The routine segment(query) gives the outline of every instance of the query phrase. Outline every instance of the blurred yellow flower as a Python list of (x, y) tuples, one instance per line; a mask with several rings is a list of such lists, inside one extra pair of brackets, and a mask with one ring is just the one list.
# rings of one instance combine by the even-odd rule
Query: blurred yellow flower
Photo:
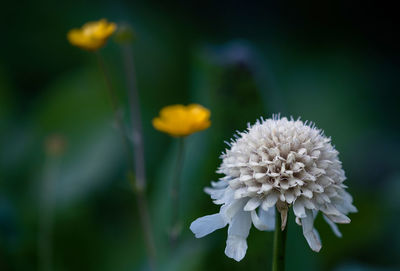
[(187, 136), (193, 133), (203, 130), (207, 129), (211, 123), (209, 119), (210, 117), (210, 111), (202, 106), (197, 104), (191, 104), (187, 106), (181, 105), (173, 105), (167, 106), (161, 109), (159, 116), (153, 119), (152, 123), (155, 129), (169, 134), (172, 136), (178, 137)]
[(117, 27), (115, 23), (109, 22), (105, 19), (101, 19), (101, 20), (93, 22), (89, 22), (85, 24), (79, 29), (73, 29), (68, 32), (67, 37), (70, 43), (73, 45), (89, 51), (94, 51), (104, 46), (108, 39), (115, 31)]

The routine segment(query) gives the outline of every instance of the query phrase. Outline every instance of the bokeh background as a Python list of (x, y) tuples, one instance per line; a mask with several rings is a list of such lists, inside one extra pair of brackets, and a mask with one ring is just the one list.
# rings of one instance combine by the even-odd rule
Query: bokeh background
[[(43, 249), (43, 226), (50, 234), (52, 270), (147, 270), (145, 248), (138, 218), (136, 201), (126, 174), (129, 167), (123, 145), (115, 125), (104, 82), (94, 55), (71, 46), (66, 39), (67, 31), (88, 21), (106, 18), (114, 22), (131, 24), (137, 36), (133, 46), (143, 123), (149, 199), (161, 270), (270, 270), (272, 250), (272, 234), (252, 229), (248, 240), (249, 248), (244, 260), (238, 263), (224, 256), (226, 230), (220, 230), (205, 238), (195, 239), (188, 227), (195, 218), (217, 212), (217, 208), (203, 191), (203, 187), (219, 177), (215, 172), (220, 162), (219, 156), (236, 130), (243, 130), (261, 116), (268, 117), (275, 113), (313, 121), (330, 136), (339, 152), (348, 179), (347, 184), (360, 213), (351, 215), (352, 224), (340, 226), (344, 238), (336, 238), (320, 216), (316, 223), (324, 246), (318, 255), (310, 250), (297, 225), (290, 218), (287, 248), (287, 270), (329, 270), (342, 271), (400, 270), (400, 200), (399, 83), (398, 10), (381, 2), (315, 1), (270, 1), (262, 4), (230, 1), (79, 1), (9, 1), (1, 5), (3, 27), (0, 44), (0, 270), (42, 270), (39, 251)], [(183, 218), (182, 238), (178, 250), (170, 252), (167, 238), (170, 196), (168, 192), (177, 152), (177, 140), (152, 129), (151, 120), (164, 105), (194, 102), (207, 106), (212, 111), (212, 127), (188, 137), (182, 181), (182, 205), (180, 211)], [(129, 115), (120, 46), (112, 38), (102, 52), (123, 105), (121, 109), (128, 125)], [(49, 155), (49, 145), (59, 151), (58, 155)]]

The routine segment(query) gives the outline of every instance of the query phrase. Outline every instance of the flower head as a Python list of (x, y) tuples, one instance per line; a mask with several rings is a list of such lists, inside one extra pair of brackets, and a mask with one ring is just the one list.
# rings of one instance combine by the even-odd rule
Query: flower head
[(159, 116), (153, 119), (153, 124), (154, 128), (158, 130), (169, 134), (178, 137), (187, 136), (193, 133), (203, 130), (207, 129), (211, 123), (209, 119), (210, 117), (210, 111), (202, 106), (197, 104), (191, 104), (187, 106), (181, 105), (173, 105), (167, 106), (161, 109)]
[(73, 45), (89, 51), (94, 51), (104, 46), (110, 36), (113, 34), (117, 27), (115, 23), (109, 22), (105, 19), (101, 19), (101, 20), (93, 22), (89, 22), (85, 24), (79, 29), (73, 29), (68, 32), (67, 37), (70, 43)]
[(217, 172), (226, 175), (217, 182), (212, 182), (212, 188), (205, 188), (206, 193), (210, 194), (215, 204), (222, 205), (219, 213), (199, 218), (192, 223), (190, 227), (197, 239), (229, 224), (227, 244), (225, 252), (227, 256), (239, 261), (244, 257), (247, 249), (247, 237), (252, 224), (258, 229), (263, 231), (274, 230), (275, 220), (275, 210), (279, 210), (282, 221), (282, 229), (286, 224), (288, 208), (293, 207), (297, 224), (302, 226), (304, 236), (312, 250), (318, 251), (322, 248), (318, 233), (314, 227), (314, 220), (319, 211), (337, 236), (341, 236), (336, 223), (349, 223), (348, 213), (358, 211), (353, 205), (351, 195), (345, 191), (346, 187), (343, 183), (346, 178), (338, 157), (338, 152), (331, 144), (331, 140), (312, 124), (303, 123), (302, 121), (277, 117), (257, 122), (246, 131), (238, 134), (235, 141), (231, 141), (229, 150), (222, 154), (222, 164)]

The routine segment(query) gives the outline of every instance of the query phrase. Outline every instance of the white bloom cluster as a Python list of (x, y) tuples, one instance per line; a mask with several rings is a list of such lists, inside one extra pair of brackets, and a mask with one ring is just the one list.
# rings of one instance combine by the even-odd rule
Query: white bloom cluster
[(293, 206), (297, 224), (302, 226), (304, 236), (312, 250), (318, 252), (321, 248), (320, 236), (313, 225), (317, 213), (321, 210), (324, 218), (337, 236), (341, 236), (336, 223), (349, 223), (350, 219), (346, 215), (357, 210), (352, 204), (352, 196), (345, 191), (346, 187), (343, 183), (346, 178), (338, 157), (338, 152), (331, 144), (331, 139), (324, 136), (323, 132), (310, 123), (275, 116), (271, 119), (258, 121), (245, 132), (239, 132), (235, 139), (228, 144), (231, 148), (221, 155), (222, 164), (217, 172), (226, 175), (217, 182), (212, 182), (212, 188), (205, 188), (206, 193), (210, 194), (215, 204), (222, 205), (219, 213), (202, 217), (194, 221), (190, 227), (197, 238), (202, 237), (229, 224), (227, 242), (225, 254), (239, 262), (244, 257), (247, 249), (247, 237), (252, 224), (261, 231), (275, 230), (275, 208), (281, 213), (282, 231), (286, 227), (288, 207)]

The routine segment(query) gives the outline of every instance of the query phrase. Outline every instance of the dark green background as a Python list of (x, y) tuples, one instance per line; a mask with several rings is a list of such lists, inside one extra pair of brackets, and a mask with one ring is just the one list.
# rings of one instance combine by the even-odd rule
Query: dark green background
[[(260, 232), (253, 228), (248, 239), (249, 249), (244, 260), (238, 263), (224, 256), (226, 229), (220, 230), (205, 238), (197, 240), (188, 229), (190, 222), (200, 216), (217, 212), (217, 208), (202, 189), (219, 176), (215, 172), (220, 162), (219, 157), (235, 130), (243, 130), (261, 116), (270, 117), (274, 112), (313, 121), (330, 136), (339, 152), (348, 178), (346, 182), (360, 212), (351, 216), (352, 224), (340, 226), (344, 238), (336, 238), (320, 217), (315, 221), (324, 246), (318, 255), (310, 250), (298, 226), (290, 218), (287, 248), (287, 270), (333, 270), (337, 271), (374, 270), (398, 270), (400, 245), (400, 199), (399, 86), (398, 15), (395, 8), (372, 2), (361, 3), (308, 1), (273, 1), (262, 4), (227, 1), (141, 1), (39, 1), (5, 2), (1, 8), (2, 32), (0, 42), (0, 270), (38, 270), (38, 238), (39, 220), (43, 211), (40, 205), (43, 183), (52, 168), (53, 234), (53, 270), (146, 270), (146, 258), (135, 199), (126, 176), (128, 166), (123, 145), (113, 122), (113, 117), (104, 83), (94, 55), (69, 45), (66, 39), (67, 31), (88, 21), (106, 18), (117, 23), (131, 23), (138, 38), (133, 46), (143, 120), (146, 162), (153, 227), (157, 237), (160, 270), (270, 270), (271, 261), (272, 233)], [(177, 140), (152, 129), (151, 120), (163, 106), (171, 104), (198, 102), (212, 110), (212, 127), (188, 138), (182, 182), (182, 215), (184, 219), (183, 240), (178, 250), (171, 254), (167, 245), (168, 216), (170, 212), (168, 187), (175, 161)], [(120, 97), (128, 124), (128, 110), (120, 47), (111, 39), (102, 51)], [(54, 133), (62, 135), (67, 143), (64, 154), (57, 159), (45, 157), (44, 140)]]

